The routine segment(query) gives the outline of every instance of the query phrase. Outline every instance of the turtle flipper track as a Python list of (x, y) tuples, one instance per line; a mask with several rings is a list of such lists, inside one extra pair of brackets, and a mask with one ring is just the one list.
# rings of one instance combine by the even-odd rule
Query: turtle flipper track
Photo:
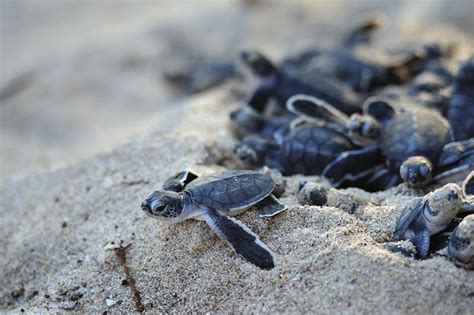
[(352, 181), (368, 175), (373, 171), (373, 167), (379, 164), (382, 160), (381, 154), (376, 146), (370, 146), (365, 148), (342, 153), (341, 155), (326, 166), (322, 173), (322, 175), (330, 179), (336, 187), (341, 185), (346, 180)]
[(278, 200), (274, 195), (270, 195), (262, 201), (258, 203), (259, 210), (258, 208), (257, 213), (258, 217), (269, 217), (274, 216), (279, 213), (285, 210), (286, 210), (286, 206), (278, 201)]
[(311, 118), (318, 120), (331, 122), (345, 128), (349, 118), (346, 114), (340, 111), (323, 100), (312, 96), (301, 94), (297, 94), (288, 99), (286, 107), (289, 111), (298, 115), (304, 115)]
[(250, 229), (237, 219), (224, 216), (212, 209), (206, 208), (204, 211), (203, 216), (209, 226), (217, 235), (230, 244), (237, 253), (251, 263), (263, 269), (271, 269), (275, 267), (273, 254), (267, 246), (261, 241), (257, 235), (250, 230)]

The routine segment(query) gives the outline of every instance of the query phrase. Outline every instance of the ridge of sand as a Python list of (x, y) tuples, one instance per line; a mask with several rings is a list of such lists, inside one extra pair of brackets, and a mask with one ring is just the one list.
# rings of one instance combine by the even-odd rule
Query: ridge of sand
[[(367, 201), (367, 205), (359, 206), (352, 215), (337, 208), (298, 206), (295, 194), (300, 175), (288, 178), (288, 187), (282, 199), (290, 208), (274, 218), (260, 219), (251, 210), (239, 216), (277, 255), (276, 268), (270, 271), (262, 271), (240, 258), (202, 222), (190, 221), (174, 225), (162, 224), (144, 215), (139, 207), (141, 200), (167, 176), (185, 167), (192, 167), (203, 173), (223, 169), (219, 166), (207, 165), (210, 150), (215, 142), (223, 143), (228, 140), (225, 115), (229, 110), (228, 100), (222, 92), (211, 92), (190, 101), (182, 118), (177, 124), (177, 132), (171, 134), (155, 133), (146, 138), (121, 147), (112, 152), (60, 170), (30, 176), (21, 180), (6, 183), (1, 190), (0, 227), (0, 309), (13, 311), (44, 312), (71, 310), (82, 313), (115, 312), (131, 312), (135, 310), (128, 286), (122, 285), (123, 275), (115, 256), (103, 247), (110, 242), (128, 242), (132, 244), (127, 253), (127, 263), (135, 279), (147, 312), (214, 312), (273, 313), (277, 312), (340, 313), (408, 313), (471, 314), (474, 307), (474, 273), (456, 267), (443, 256), (420, 261), (405, 258), (389, 252), (382, 247), (389, 239), (401, 207), (415, 192), (398, 187), (383, 193), (369, 194), (356, 189), (348, 189), (346, 193)], [(352, 202), (350, 197), (340, 202)]]

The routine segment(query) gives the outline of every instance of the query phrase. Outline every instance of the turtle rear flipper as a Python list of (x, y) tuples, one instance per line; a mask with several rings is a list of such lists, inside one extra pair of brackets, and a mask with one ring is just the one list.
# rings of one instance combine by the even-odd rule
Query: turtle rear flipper
[(265, 110), (266, 105), (269, 100), (272, 96), (274, 91), (274, 87), (270, 86), (262, 85), (263, 86), (259, 86), (252, 91), (246, 99), (245, 102), (248, 106), (255, 110), (259, 113), (263, 113)]
[(289, 111), (293, 113), (299, 115), (303, 115), (315, 119), (334, 123), (341, 127), (345, 128), (349, 118), (348, 116), (323, 100), (312, 96), (301, 94), (297, 94), (288, 99), (286, 106)]
[(165, 180), (163, 184), (162, 185), (162, 189), (168, 191), (172, 191), (179, 192), (183, 191), (188, 184), (199, 177), (199, 175), (193, 171), (188, 169), (188, 170), (181, 171), (179, 172), (175, 175)]
[(270, 195), (256, 205), (260, 208), (257, 211), (257, 215), (260, 217), (269, 217), (274, 216), (279, 213), (285, 210), (286, 210), (286, 206), (284, 204), (280, 203), (278, 199), (272, 194), (273, 195)]
[(384, 97), (376, 96), (372, 96), (374, 97), (370, 97), (364, 102), (363, 107), (364, 112), (374, 117), (381, 122), (386, 122), (392, 119), (395, 114), (395, 110), (391, 104), (390, 105), (390, 100)]
[(452, 142), (445, 145), (438, 160), (437, 164), (439, 168), (446, 168), (452, 165), (469, 156), (474, 155), (474, 138), (469, 139), (462, 141)]
[(373, 167), (377, 165), (382, 161), (382, 157), (377, 146), (368, 146), (368, 147), (343, 153), (324, 168), (322, 175), (330, 179), (336, 187), (341, 185), (346, 180), (356, 180), (369, 174), (373, 171)]
[(260, 241), (259, 237), (254, 233), (250, 229), (237, 219), (224, 216), (211, 208), (204, 209), (203, 217), (211, 229), (221, 238), (230, 244), (235, 251), (244, 258), (255, 265), (263, 269), (270, 269), (275, 268), (273, 254), (270, 250), (264, 243)]

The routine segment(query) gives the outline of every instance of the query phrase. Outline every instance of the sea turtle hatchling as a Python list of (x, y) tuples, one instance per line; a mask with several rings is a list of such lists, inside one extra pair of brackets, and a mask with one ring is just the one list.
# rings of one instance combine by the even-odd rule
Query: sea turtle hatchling
[[(417, 250), (417, 257), (422, 258), (426, 257), (430, 248), (430, 237), (446, 229), (457, 215), (461, 213), (471, 213), (473, 210), (472, 200), (463, 189), (456, 184), (452, 183), (443, 186), (429, 193), (423, 197), (415, 198), (413, 202), (404, 209), (397, 221), (393, 236), (393, 240), (397, 241), (407, 239), (411, 241)], [(472, 180), (472, 175), (466, 179), (466, 182)], [(462, 186), (465, 190), (466, 185)]]
[[(457, 162), (465, 161), (463, 168), (471, 164), (469, 158), (473, 153), (471, 141), (452, 142), (453, 138), (449, 123), (435, 110), (414, 104), (402, 104), (394, 103), (388, 99), (377, 97), (370, 97), (364, 104), (364, 115), (354, 114), (350, 117), (346, 115), (322, 100), (304, 95), (296, 95), (289, 99), (287, 106), (291, 112), (333, 122), (346, 131), (353, 142), (362, 145), (362, 149), (351, 151), (337, 158), (327, 165), (322, 174), (331, 179), (336, 186), (341, 186), (345, 181), (358, 179), (362, 175), (366, 176), (369, 169), (378, 170), (369, 180), (368, 190), (380, 190), (387, 189), (399, 183), (401, 178), (408, 186), (421, 187), (429, 183), (438, 168), (442, 169), (448, 167), (451, 172), (457, 170)], [(382, 156), (385, 161), (385, 166), (381, 168), (378, 162)]]
[(449, 238), (448, 247), (448, 252), (449, 256), (453, 258), (455, 263), (460, 266), (469, 269), (474, 269), (474, 214), (472, 214), (467, 216), (463, 219), (452, 233)]
[(280, 111), (286, 112), (286, 101), (293, 95), (301, 93), (316, 96), (329, 102), (343, 112), (349, 114), (360, 111), (359, 105), (360, 101), (359, 97), (348, 87), (341, 83), (324, 76), (316, 73), (309, 76), (302, 73), (295, 75), (282, 68), (275, 65), (267, 58), (257, 51), (243, 51), (239, 56), (239, 62), (243, 74), (250, 86), (249, 88), (250, 92), (246, 98), (245, 103), (257, 111), (263, 113), (268, 109), (267, 105), (271, 100), (275, 100)]
[(352, 150), (356, 148), (348, 137), (334, 129), (328, 127), (323, 124), (307, 124), (305, 123), (301, 126), (292, 126), (290, 130), (282, 137), (273, 139), (267, 139), (254, 135), (247, 136), (237, 144), (234, 150), (235, 155), (242, 161), (247, 164), (254, 166), (267, 166), (271, 168), (276, 169), (284, 175), (304, 174), (305, 175), (320, 175), (326, 165), (344, 152)]
[(142, 202), (141, 207), (147, 214), (163, 222), (170, 223), (175, 223), (190, 219), (204, 220), (217, 235), (230, 244), (237, 253), (250, 262), (263, 269), (270, 269), (274, 267), (274, 256), (268, 247), (260, 241), (259, 237), (240, 221), (230, 217), (237, 215), (258, 204), (258, 216), (272, 216), (286, 209), (285, 205), (280, 204), (272, 194), (276, 184), (268, 174), (252, 171), (235, 170), (199, 177), (193, 171), (184, 171), (166, 180), (163, 190), (154, 191)]

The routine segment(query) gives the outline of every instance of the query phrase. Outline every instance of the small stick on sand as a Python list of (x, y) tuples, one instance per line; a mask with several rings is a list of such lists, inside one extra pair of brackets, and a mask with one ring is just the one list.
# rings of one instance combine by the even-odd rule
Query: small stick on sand
[(140, 294), (137, 289), (136, 286), (135, 280), (130, 273), (128, 267), (126, 263), (126, 249), (132, 244), (128, 244), (124, 246), (121, 245), (114, 248), (113, 249), (119, 260), (119, 262), (121, 266), (126, 278), (130, 285), (131, 290), (133, 299), (135, 304), (135, 306), (138, 312), (142, 312), (144, 311), (144, 307), (142, 304)]

